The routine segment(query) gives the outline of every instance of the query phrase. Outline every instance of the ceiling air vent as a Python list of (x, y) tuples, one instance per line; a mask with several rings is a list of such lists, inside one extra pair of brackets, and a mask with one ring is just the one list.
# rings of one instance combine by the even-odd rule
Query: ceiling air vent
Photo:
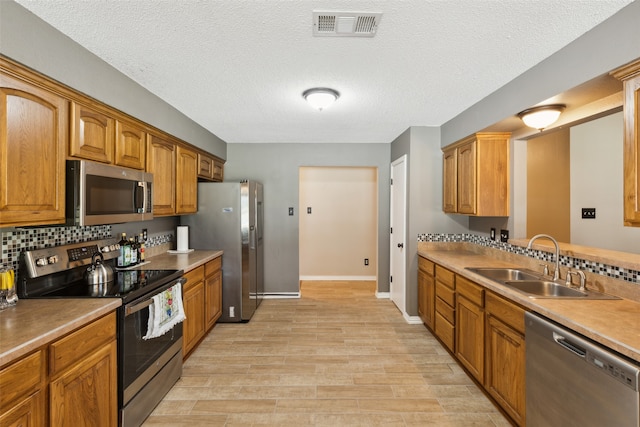
[(342, 12), (314, 11), (313, 14), (314, 23), (313, 36), (352, 37), (374, 37), (381, 18), (382, 12)]

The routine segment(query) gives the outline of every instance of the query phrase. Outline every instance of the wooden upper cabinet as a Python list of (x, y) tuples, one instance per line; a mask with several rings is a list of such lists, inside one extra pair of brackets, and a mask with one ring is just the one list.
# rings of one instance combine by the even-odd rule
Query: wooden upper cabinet
[(154, 178), (153, 187), (153, 204), (154, 216), (171, 215), (175, 215), (176, 211), (176, 154), (177, 148), (176, 144), (172, 142), (152, 134), (150, 134), (148, 140), (147, 148), (146, 171), (152, 173)]
[(443, 151), (443, 211), (446, 213), (457, 213), (457, 147)]
[(188, 214), (197, 212), (197, 189), (198, 165), (198, 156), (196, 152), (182, 146), (177, 146), (177, 158), (176, 177), (179, 184), (176, 188), (176, 214)]
[(146, 133), (143, 127), (135, 123), (122, 120), (116, 120), (116, 134), (115, 157), (115, 164), (120, 166), (143, 170), (145, 167)]
[(71, 125), (69, 155), (73, 157), (77, 157), (100, 162), (109, 163), (113, 162), (115, 139), (115, 119), (103, 113), (96, 109), (83, 105), (77, 102), (71, 102)]
[(509, 216), (509, 147), (510, 133), (494, 133), (484, 132), (475, 134), (448, 147), (443, 150), (443, 210), (448, 213), (457, 213), (478, 216)]
[(623, 184), (624, 206), (624, 225), (640, 227), (640, 59), (639, 59), (612, 72), (615, 77), (623, 81), (624, 89), (624, 143), (623, 154), (624, 162), (623, 171), (624, 175)]
[(66, 143), (68, 136), (68, 101), (42, 87), (4, 73), (0, 69), (0, 102), (1, 106), (0, 121), (0, 227), (54, 224), (65, 223), (65, 173)]
[(223, 180), (224, 162), (215, 158), (202, 153), (198, 153), (198, 163), (199, 167), (198, 172), (198, 178), (209, 181), (213, 181), (222, 182)]

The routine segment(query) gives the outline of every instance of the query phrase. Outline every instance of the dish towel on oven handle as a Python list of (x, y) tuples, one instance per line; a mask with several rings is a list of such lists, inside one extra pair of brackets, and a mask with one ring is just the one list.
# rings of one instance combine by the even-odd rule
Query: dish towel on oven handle
[(152, 297), (152, 303), (149, 307), (149, 314), (147, 334), (142, 338), (146, 340), (161, 336), (172, 329), (176, 325), (186, 319), (182, 302), (181, 287), (181, 283), (179, 282), (159, 294)]

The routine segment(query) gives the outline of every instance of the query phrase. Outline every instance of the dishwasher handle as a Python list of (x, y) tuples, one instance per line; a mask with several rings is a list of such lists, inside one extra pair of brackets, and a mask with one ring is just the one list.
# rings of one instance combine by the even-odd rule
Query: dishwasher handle
[(585, 359), (587, 353), (586, 349), (583, 348), (576, 344), (571, 342), (567, 338), (562, 335), (557, 333), (558, 332), (553, 332), (553, 338), (556, 343), (578, 356)]

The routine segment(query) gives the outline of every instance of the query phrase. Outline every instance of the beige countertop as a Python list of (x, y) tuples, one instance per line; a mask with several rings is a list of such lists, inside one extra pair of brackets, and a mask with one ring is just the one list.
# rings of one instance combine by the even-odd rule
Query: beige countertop
[(151, 269), (177, 269), (182, 270), (185, 272), (196, 268), (218, 257), (222, 256), (223, 251), (219, 250), (194, 250), (194, 251), (187, 253), (174, 254), (167, 252), (148, 258), (147, 263), (132, 268), (138, 270)]
[(640, 303), (628, 299), (612, 300), (539, 299), (533, 299), (498, 283), (465, 269), (467, 267), (513, 267), (518, 265), (485, 255), (463, 250), (419, 250), (418, 254), (451, 270), (527, 308), (559, 323), (635, 360), (640, 362)]
[[(121, 300), (117, 298), (90, 298), (68, 299), (20, 299), (16, 306), (0, 311), (0, 367), (27, 354), (32, 351), (55, 340), (80, 327), (118, 308), (121, 304)], [(133, 268), (137, 269), (176, 269), (188, 271), (203, 265), (209, 261), (221, 256), (224, 252), (217, 250), (196, 250), (186, 254), (176, 254), (164, 253), (149, 258), (147, 263)]]
[(32, 351), (65, 335), (118, 308), (121, 304), (121, 300), (117, 298), (92, 298), (70, 299), (27, 299), (19, 300), (15, 306), (0, 311), (0, 367), (27, 354)]

